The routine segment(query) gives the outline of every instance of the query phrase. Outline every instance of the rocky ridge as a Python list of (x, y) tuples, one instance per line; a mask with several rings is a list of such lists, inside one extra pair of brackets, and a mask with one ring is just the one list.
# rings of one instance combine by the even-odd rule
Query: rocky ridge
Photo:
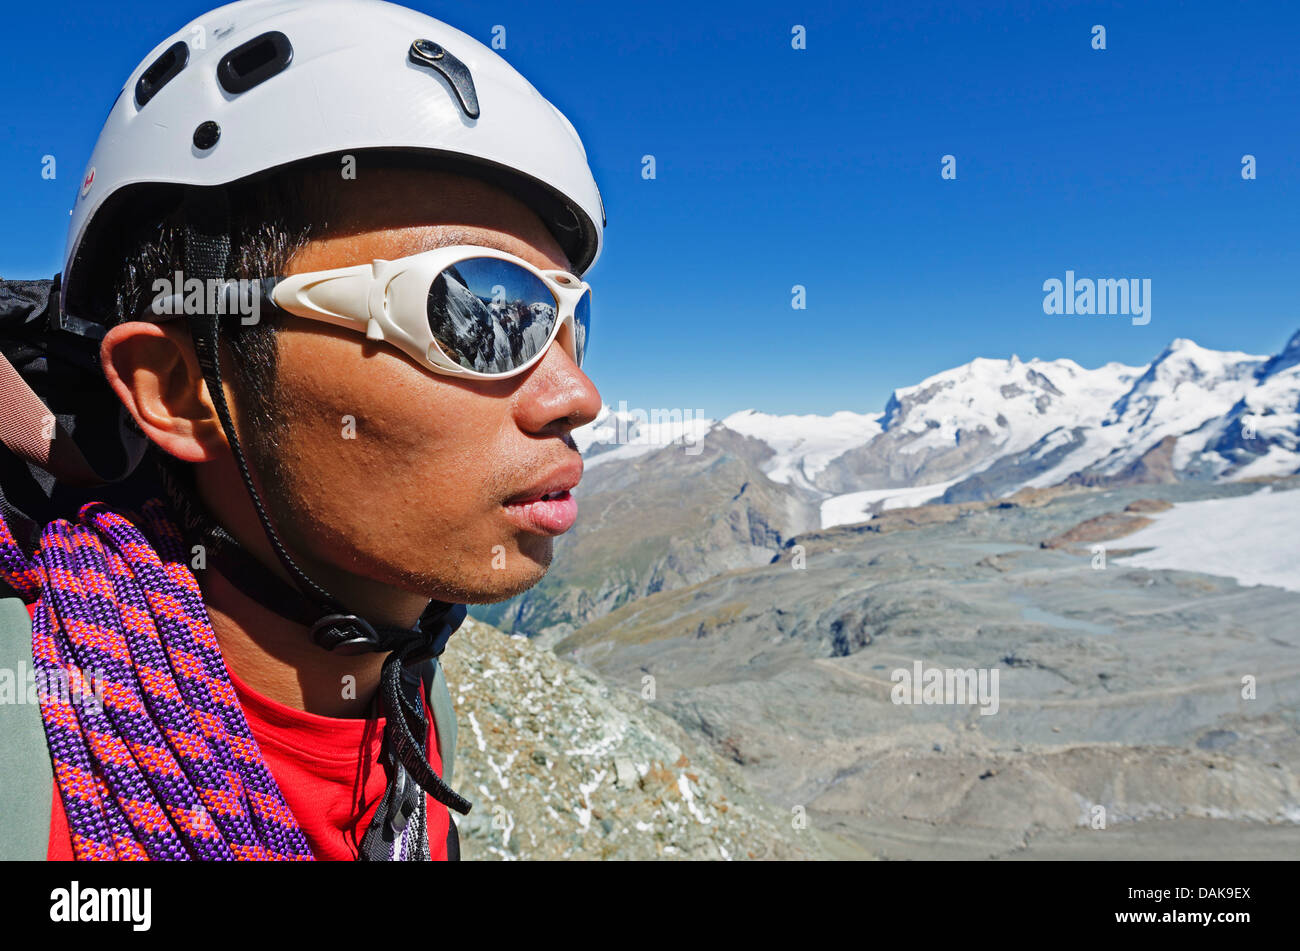
[(566, 662), (522, 637), (507, 635), (470, 617), (449, 643), (443, 662), (458, 721), (458, 744), (452, 786), (474, 804), (469, 816), (457, 817), (463, 859), (783, 859), (824, 857), (820, 842), (751, 791), (737, 764), (719, 755), (638, 694), (609, 685), (592, 672)]

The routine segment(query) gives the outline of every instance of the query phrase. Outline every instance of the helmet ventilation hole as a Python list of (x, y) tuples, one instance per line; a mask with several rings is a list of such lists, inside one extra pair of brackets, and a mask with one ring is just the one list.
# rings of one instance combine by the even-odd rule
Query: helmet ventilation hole
[(173, 44), (140, 76), (135, 88), (135, 99), (137, 108), (141, 108), (151, 99), (173, 78), (187, 65), (189, 56), (189, 45), (182, 40)]
[(217, 65), (217, 77), (224, 91), (233, 94), (246, 92), (282, 71), (290, 64), (293, 54), (293, 48), (285, 34), (278, 31), (271, 31), (253, 38), (226, 54)]

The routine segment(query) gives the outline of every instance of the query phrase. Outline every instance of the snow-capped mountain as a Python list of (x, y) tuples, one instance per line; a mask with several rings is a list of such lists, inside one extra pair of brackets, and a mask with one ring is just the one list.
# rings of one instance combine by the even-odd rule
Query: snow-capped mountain
[(947, 501), (996, 496), (1023, 486), (1046, 487), (1067, 480), (1088, 484), (1118, 481), (1153, 481), (1158, 468), (1162, 479), (1173, 479), (1177, 471), (1191, 476), (1200, 472), (1200, 458), (1213, 427), (1254, 384), (1256, 375), (1266, 358), (1240, 352), (1208, 350), (1185, 338), (1173, 341), (1151, 364), (1123, 380), (1130, 385), (1113, 400), (1097, 400), (1099, 414), (1085, 415), (1048, 432), (1025, 454), (1004, 456), (947, 492)]
[(760, 467), (769, 480), (820, 502), (824, 526), (860, 521), (883, 509), (940, 500), (949, 502), (1000, 497), (1025, 486), (1043, 487), (1068, 481), (1091, 484), (1207, 479), (1228, 480), (1300, 472), (1300, 336), (1299, 332), (1273, 357), (1206, 349), (1187, 339), (1176, 339), (1146, 367), (1112, 363), (1090, 370), (1070, 360), (977, 359), (893, 392), (882, 414), (839, 412), (829, 415), (773, 415), (746, 409), (716, 422), (697, 418), (655, 421), (649, 414), (603, 412), (597, 422), (575, 433), (581, 448), (596, 453), (587, 464), (611, 462), (678, 442), (688, 446), (723, 428), (762, 442), (772, 451)]
[(883, 414), (868, 415), (842, 411), (827, 416), (809, 415), (771, 415), (752, 410), (745, 410), (726, 417), (720, 423), (727, 428), (760, 440), (772, 448), (775, 455), (763, 465), (764, 472), (772, 481), (817, 490), (815, 480), (831, 461), (852, 448), (868, 443), (882, 432), (880, 420)]
[(1207, 424), (1221, 419), (1255, 385), (1255, 375), (1268, 358), (1234, 351), (1211, 351), (1183, 338), (1174, 340), (1109, 412), (1102, 424), (1114, 445), (1106, 455), (1089, 464), (1090, 469), (1106, 474), (1115, 474), (1135, 462), (1148, 449), (1170, 435), (1179, 439), (1172, 459), (1175, 469), (1185, 469), (1205, 446), (1205, 440), (1196, 436)]
[(1107, 408), (1128, 390), (1144, 369), (1112, 363), (1090, 371), (1067, 359), (1022, 361), (1014, 355), (1007, 360), (981, 358), (933, 376), (916, 385), (895, 390), (885, 408), (880, 436), (830, 461), (816, 486), (827, 492), (840, 493), (956, 482), (1004, 457), (1028, 451), (1053, 432), (1067, 433), (1077, 427), (1100, 427)]
[(1300, 332), (1296, 332), (1284, 349), (1257, 370), (1253, 383), (1226, 415), (1203, 426), (1205, 439), (1200, 462), (1209, 475), (1236, 479), (1287, 474), (1296, 471), (1300, 454)]

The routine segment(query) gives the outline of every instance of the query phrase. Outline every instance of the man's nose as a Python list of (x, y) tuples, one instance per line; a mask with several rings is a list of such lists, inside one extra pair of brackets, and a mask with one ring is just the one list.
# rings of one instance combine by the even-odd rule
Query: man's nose
[(561, 330), (540, 361), (533, 369), (519, 393), (517, 412), (521, 428), (526, 432), (563, 434), (594, 421), (601, 409), (601, 397), (593, 382), (577, 365), (570, 354), (573, 344), (570, 328), (566, 325)]

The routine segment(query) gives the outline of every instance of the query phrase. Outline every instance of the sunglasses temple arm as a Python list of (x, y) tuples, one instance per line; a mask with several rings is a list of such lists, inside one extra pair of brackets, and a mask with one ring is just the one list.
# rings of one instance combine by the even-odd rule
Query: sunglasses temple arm
[(274, 290), (280, 279), (274, 276), (259, 278), (258, 283), (260, 291), (260, 299), (262, 307), (268, 306), (274, 309), (279, 309), (274, 299), (273, 294)]

